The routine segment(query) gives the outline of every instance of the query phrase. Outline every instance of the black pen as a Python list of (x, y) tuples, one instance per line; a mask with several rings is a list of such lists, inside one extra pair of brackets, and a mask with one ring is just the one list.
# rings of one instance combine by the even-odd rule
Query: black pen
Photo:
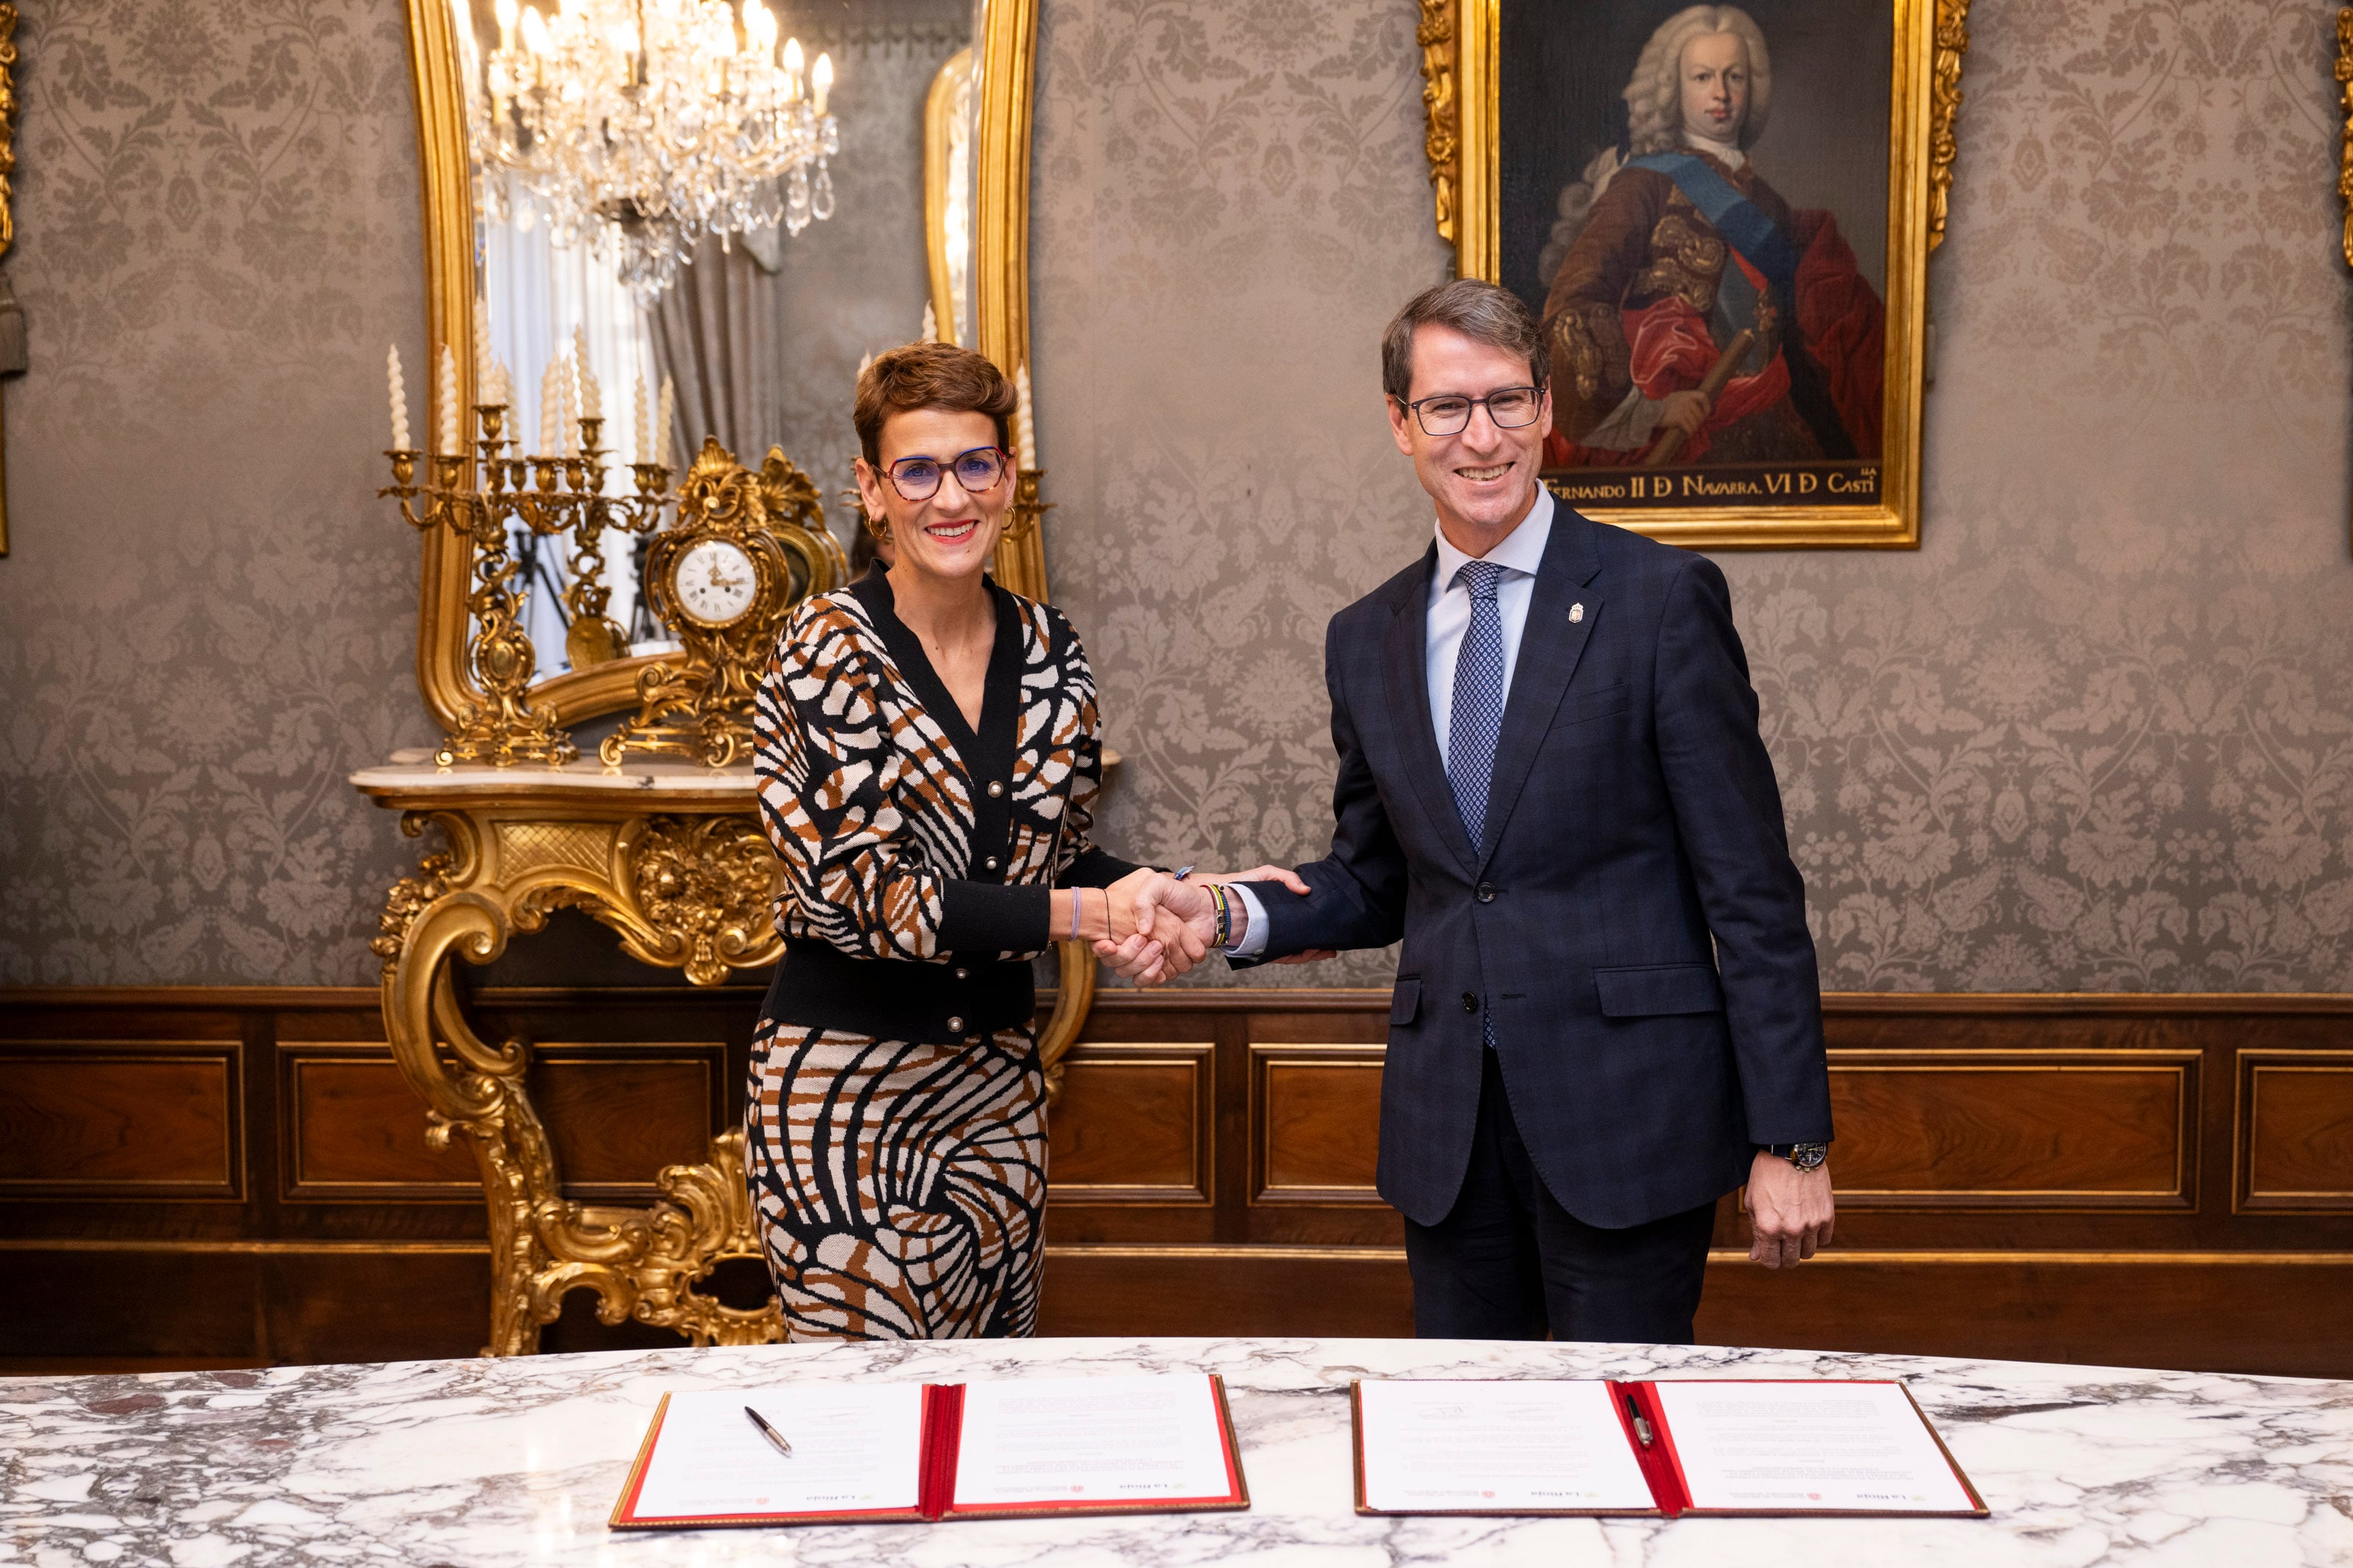
[(1626, 1408), (1635, 1435), (1641, 1447), (1647, 1450), (1652, 1446), (1653, 1437), (1651, 1426), (1640, 1411), (1632, 1395), (1628, 1394), (1625, 1398)]
[(754, 1410), (748, 1405), (744, 1407), (745, 1415), (766, 1440), (783, 1456), (788, 1458), (793, 1457), (793, 1450), (788, 1441)]

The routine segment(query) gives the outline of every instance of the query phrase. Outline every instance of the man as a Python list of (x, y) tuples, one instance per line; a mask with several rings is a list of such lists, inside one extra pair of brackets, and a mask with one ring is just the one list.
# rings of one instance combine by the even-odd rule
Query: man
[[(1831, 1131), (1815, 957), (1724, 576), (1713, 563), (1559, 508), (1536, 479), (1551, 409), (1543, 341), (1525, 305), (1503, 289), (1464, 279), (1422, 292), (1389, 325), (1382, 357), (1390, 428), (1437, 509), (1436, 540), (1418, 562), (1332, 620), (1325, 656), (1338, 770), (1332, 852), (1291, 882), (1233, 882), (1225, 902), (1229, 957), (1238, 963), (1403, 942), (1383, 1083), (1378, 1190), (1403, 1213), (1420, 1335), (1690, 1342), (1717, 1197), (1746, 1180), (1758, 1262), (1792, 1266), (1831, 1237), (1833, 1203), (1824, 1156)], [(1189, 920), (1215, 920), (1219, 895), (1190, 880), (1163, 883), (1157, 896)]]

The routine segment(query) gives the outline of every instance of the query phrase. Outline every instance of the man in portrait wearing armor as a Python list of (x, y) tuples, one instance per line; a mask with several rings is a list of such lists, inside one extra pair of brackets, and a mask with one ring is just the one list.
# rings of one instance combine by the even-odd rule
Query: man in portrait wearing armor
[(1542, 323), (1552, 363), (1557, 427), (1546, 443), (1547, 468), (1653, 463), (1769, 463), (1879, 458), (1884, 309), (1828, 211), (1794, 208), (1761, 177), (1748, 152), (1766, 125), (1771, 97), (1770, 58), (1761, 29), (1736, 6), (1699, 5), (1677, 12), (1652, 33), (1622, 94), (1629, 111), (1628, 150), (1605, 149), (1565, 192), (1539, 272), (1550, 281)]

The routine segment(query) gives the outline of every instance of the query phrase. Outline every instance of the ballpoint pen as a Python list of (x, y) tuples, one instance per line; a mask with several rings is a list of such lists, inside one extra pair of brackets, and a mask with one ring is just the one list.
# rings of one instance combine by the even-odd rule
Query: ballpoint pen
[(1628, 1394), (1625, 1397), (1626, 1407), (1635, 1436), (1642, 1448), (1647, 1450), (1652, 1446), (1653, 1436), (1651, 1425), (1641, 1414), (1632, 1395)]
[(788, 1458), (794, 1457), (790, 1443), (754, 1410), (746, 1405), (744, 1408), (746, 1415), (765, 1439), (783, 1456)]

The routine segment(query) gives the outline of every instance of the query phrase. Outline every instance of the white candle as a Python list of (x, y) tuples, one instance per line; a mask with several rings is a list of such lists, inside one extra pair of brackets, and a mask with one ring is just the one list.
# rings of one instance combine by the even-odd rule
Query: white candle
[(820, 53), (811, 70), (811, 79), (814, 115), (819, 119), (826, 117), (829, 89), (833, 81), (833, 68), (828, 54)]
[(402, 368), (396, 346), (392, 345), (388, 352), (387, 369), (392, 429), (392, 449), (398, 451), (408, 451), (410, 437)]
[(575, 359), (579, 386), (579, 414), (581, 418), (602, 418), (601, 390), (594, 375), (589, 358), (584, 327), (575, 327)]
[(478, 295), (473, 302), (473, 326), (475, 380), (475, 399), (478, 404), (491, 402), (490, 392), (494, 358), (491, 347), (488, 313), (485, 300)]
[(453, 347), (444, 342), (441, 351), (439, 384), (439, 453), (446, 456), (459, 455), (462, 450), (459, 413), (458, 374)]
[(1029, 376), (1024, 364), (1018, 370), (1016, 378), (1017, 404), (1015, 414), (1015, 437), (1018, 468), (1025, 471), (1035, 471), (1038, 468), (1034, 435), (1034, 426)]
[(553, 457), (560, 452), (561, 396), (558, 388), (558, 374), (561, 360), (551, 360), (543, 372), (540, 393), (540, 431), (537, 456)]
[(578, 363), (567, 356), (559, 362), (560, 426), (564, 455), (568, 458), (579, 456), (579, 407), (577, 380)]
[(639, 463), (653, 462), (652, 411), (649, 389), (641, 369), (637, 378), (635, 405), (636, 425), (635, 460)]
[(666, 374), (660, 383), (655, 428), (654, 463), (666, 467), (670, 465), (670, 444), (674, 419), (675, 401), (673, 378)]

